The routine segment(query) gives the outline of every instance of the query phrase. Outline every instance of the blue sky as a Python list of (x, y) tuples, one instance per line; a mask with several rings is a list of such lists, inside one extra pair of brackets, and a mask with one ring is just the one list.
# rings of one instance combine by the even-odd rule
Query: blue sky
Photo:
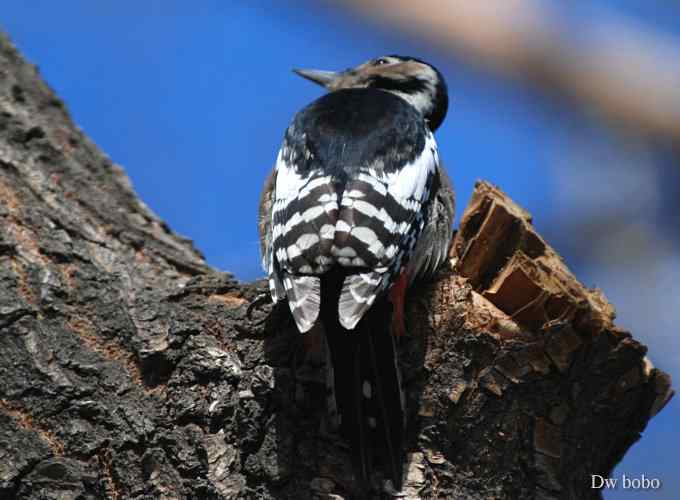
[[(577, 275), (591, 285), (595, 281), (619, 307), (626, 325), (647, 325), (644, 310), (635, 310), (631, 285), (592, 261), (572, 252), (568, 239), (561, 239), (556, 227), (566, 226), (577, 202), (561, 184), (560, 171), (554, 167), (557, 148), (582, 130), (580, 113), (513, 81), (499, 79), (390, 28), (369, 24), (323, 2), (204, 1), (190, 9), (187, 2), (122, 0), (115, 3), (75, 1), (51, 2), (46, 1), (14, 2), (4, 6), (0, 25), (64, 100), (77, 124), (117, 163), (124, 167), (143, 200), (178, 232), (193, 239), (210, 264), (248, 281), (260, 276), (255, 214), (261, 185), (273, 162), (285, 128), (295, 112), (321, 94), (321, 89), (291, 74), (291, 67), (343, 69), (375, 56), (394, 53), (417, 56), (435, 64), (447, 78), (451, 97), (449, 116), (437, 134), (441, 154), (457, 188), (459, 215), (479, 177), (496, 183), (535, 216), (535, 224), (561, 250)], [(662, 478), (664, 489), (655, 493), (607, 492), (606, 499), (675, 498), (680, 494), (676, 453), (680, 441), (673, 425), (680, 415), (676, 401), (653, 420), (642, 441), (634, 446), (618, 470)], [(634, 1), (621, 2), (626, 13), (660, 25), (666, 32), (677, 32), (678, 24)], [(677, 341), (668, 339), (658, 347), (662, 368), (676, 368)], [(634, 331), (655, 351), (656, 333)], [(669, 319), (662, 326), (671, 330), (677, 323)], [(667, 358), (668, 345), (674, 345), (673, 358)]]

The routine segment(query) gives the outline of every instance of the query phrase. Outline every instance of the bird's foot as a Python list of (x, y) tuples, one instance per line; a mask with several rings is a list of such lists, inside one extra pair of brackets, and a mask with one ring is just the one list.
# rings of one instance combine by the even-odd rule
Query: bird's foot
[[(267, 292), (264, 292), (259, 294), (248, 306), (246, 312), (246, 316), (248, 320), (252, 320), (252, 314), (255, 309), (257, 309), (266, 304), (272, 303), (271, 295)], [(261, 322), (265, 320), (261, 320)]]

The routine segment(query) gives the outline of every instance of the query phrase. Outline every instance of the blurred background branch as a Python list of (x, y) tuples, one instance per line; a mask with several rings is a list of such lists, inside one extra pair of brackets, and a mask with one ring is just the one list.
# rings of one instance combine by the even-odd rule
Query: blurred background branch
[(596, 110), (614, 123), (644, 136), (665, 139), (680, 143), (680, 43), (669, 36), (663, 36), (605, 10), (598, 14), (595, 22), (584, 21), (582, 17), (571, 19), (557, 4), (530, 0), (501, 0), (477, 2), (458, 0), (343, 0), (342, 3), (367, 15), (393, 24), (400, 29), (432, 42), (442, 48), (452, 50), (468, 62), (525, 80), (548, 92), (572, 98), (584, 107)]

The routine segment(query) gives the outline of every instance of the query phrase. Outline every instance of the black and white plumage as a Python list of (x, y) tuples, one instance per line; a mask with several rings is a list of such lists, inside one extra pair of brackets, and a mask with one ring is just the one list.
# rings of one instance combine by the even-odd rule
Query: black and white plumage
[[(441, 166), (433, 133), (443, 120), (448, 104), (445, 82), (437, 70), (418, 59), (390, 55), (339, 73), (298, 69), (300, 75), (322, 85), (331, 91), (299, 112), (288, 127), (272, 173), (261, 197), (259, 225), (264, 267), (269, 277), (271, 294), (274, 301), (286, 299), (298, 328), (303, 334), (319, 324), (323, 325), (330, 353), (340, 425), (353, 447), (360, 475), (367, 479), (371, 461), (368, 442), (388, 453), (389, 472), (396, 486), (401, 482), (401, 447), (404, 411), (393, 338), (388, 331), (391, 313), (387, 292), (400, 280), (410, 282), (417, 277), (432, 275), (446, 258), (452, 233), (454, 198), (448, 177)], [(374, 429), (382, 429), (382, 437), (369, 438)]]

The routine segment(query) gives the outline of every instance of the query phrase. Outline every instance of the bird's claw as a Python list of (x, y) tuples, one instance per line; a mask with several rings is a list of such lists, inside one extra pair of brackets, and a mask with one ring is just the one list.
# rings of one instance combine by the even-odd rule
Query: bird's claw
[(252, 318), (252, 312), (257, 308), (265, 304), (273, 302), (272, 301), (270, 294), (266, 292), (262, 292), (248, 305), (246, 312), (246, 316), (250, 321)]

